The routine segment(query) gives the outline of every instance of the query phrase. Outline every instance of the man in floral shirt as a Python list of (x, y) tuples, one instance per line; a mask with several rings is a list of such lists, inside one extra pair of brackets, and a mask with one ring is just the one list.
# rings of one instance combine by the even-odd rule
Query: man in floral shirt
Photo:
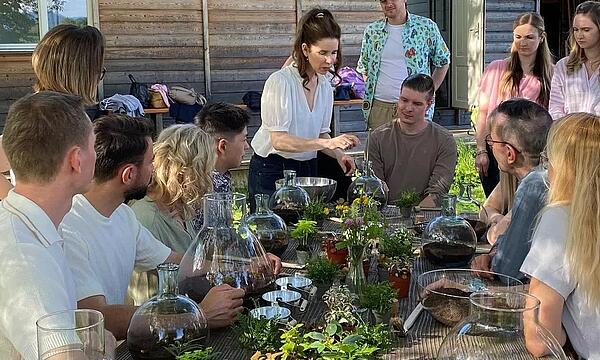
[[(408, 13), (407, 8), (407, 0), (379, 0), (386, 18), (369, 24), (365, 29), (357, 71), (361, 73), (366, 83), (366, 91), (363, 106), (364, 115), (368, 122), (368, 126), (373, 129), (394, 119), (402, 82), (409, 76), (421, 73), (431, 75), (437, 90), (443, 81), (449, 68), (450, 58), (450, 53), (435, 22), (430, 19)], [(434, 108), (432, 104), (427, 113), (427, 119), (432, 120)]]

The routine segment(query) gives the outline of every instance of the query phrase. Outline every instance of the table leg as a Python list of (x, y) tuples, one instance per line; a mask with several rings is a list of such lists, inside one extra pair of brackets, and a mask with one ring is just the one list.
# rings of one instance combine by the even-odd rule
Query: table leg
[(341, 111), (341, 107), (339, 106), (334, 106), (333, 110), (332, 129), (332, 137), (337, 137), (340, 133), (340, 125)]
[(157, 136), (162, 132), (163, 128), (163, 117), (162, 113), (156, 113), (158, 114), (154, 114), (154, 118), (156, 134)]

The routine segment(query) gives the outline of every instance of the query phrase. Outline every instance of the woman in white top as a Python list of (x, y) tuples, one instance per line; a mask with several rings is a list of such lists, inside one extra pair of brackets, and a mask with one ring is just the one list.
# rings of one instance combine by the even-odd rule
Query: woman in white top
[(598, 68), (600, 64), (600, 3), (593, 1), (587, 1), (577, 6), (570, 35), (571, 51), (568, 57), (561, 59), (556, 65), (552, 81), (549, 105), (549, 111), (552, 117), (556, 120), (567, 114), (575, 112), (585, 112), (600, 115), (600, 80)]
[[(547, 164), (550, 187), (548, 198), (549, 205), (542, 213), (539, 224), (533, 237), (531, 249), (520, 270), (531, 277), (529, 292), (540, 300), (539, 321), (564, 345), (568, 337), (578, 355), (586, 359), (600, 359), (600, 157), (600, 117), (586, 113), (575, 113), (566, 116), (555, 123), (549, 132), (547, 146), (547, 159), (542, 152), (541, 160)], [(537, 356), (543, 355), (544, 348), (538, 341), (534, 330), (527, 321), (525, 331), (527, 349)]]
[(261, 114), (262, 124), (251, 143), (254, 153), (250, 163), (248, 183), (250, 199), (259, 193), (270, 194), (275, 191), (275, 181), (283, 177), (283, 170), (296, 170), (298, 176), (316, 176), (316, 161), (317, 151), (321, 151), (336, 159), (347, 175), (352, 174), (355, 168), (352, 158), (341, 151), (352, 148), (360, 142), (356, 136), (345, 134), (332, 139), (329, 135), (331, 118), (333, 109), (333, 89), (326, 77), (332, 66), (336, 72), (341, 62), (340, 42), (341, 30), (330, 12), (324, 9), (314, 8), (307, 12), (299, 22), (292, 56), (295, 62), (272, 74), (266, 81), (261, 100)]

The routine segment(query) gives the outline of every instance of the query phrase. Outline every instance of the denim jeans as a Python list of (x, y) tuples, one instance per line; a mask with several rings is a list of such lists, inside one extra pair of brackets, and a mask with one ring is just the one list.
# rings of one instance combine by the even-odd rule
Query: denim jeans
[(272, 195), (275, 191), (275, 181), (283, 178), (283, 170), (295, 170), (298, 177), (312, 177), (317, 175), (317, 158), (305, 161), (300, 161), (291, 159), (287, 159), (277, 154), (272, 154), (265, 158), (254, 154), (251, 159), (249, 167), (248, 178), (248, 190), (250, 199), (250, 207), (251, 213), (255, 213), (256, 207), (254, 196), (257, 194), (263, 194)]

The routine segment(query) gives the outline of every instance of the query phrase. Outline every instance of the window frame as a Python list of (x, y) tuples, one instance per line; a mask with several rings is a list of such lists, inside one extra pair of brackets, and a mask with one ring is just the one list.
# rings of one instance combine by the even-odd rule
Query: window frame
[[(49, 29), (48, 24), (48, 10), (47, 12), (48, 0), (37, 0), (38, 5), (38, 13), (39, 19), (38, 26), (39, 38), (42, 39)], [(0, 44), (0, 53), (14, 53), (33, 52), (37, 45), (37, 41), (36, 43), (18, 44)], [(87, 24), (91, 26), (96, 26), (98, 23), (98, 19), (97, 2), (93, 0), (85, 0), (86, 4), (87, 20)], [(39, 9), (46, 9), (45, 11), (40, 11)]]

